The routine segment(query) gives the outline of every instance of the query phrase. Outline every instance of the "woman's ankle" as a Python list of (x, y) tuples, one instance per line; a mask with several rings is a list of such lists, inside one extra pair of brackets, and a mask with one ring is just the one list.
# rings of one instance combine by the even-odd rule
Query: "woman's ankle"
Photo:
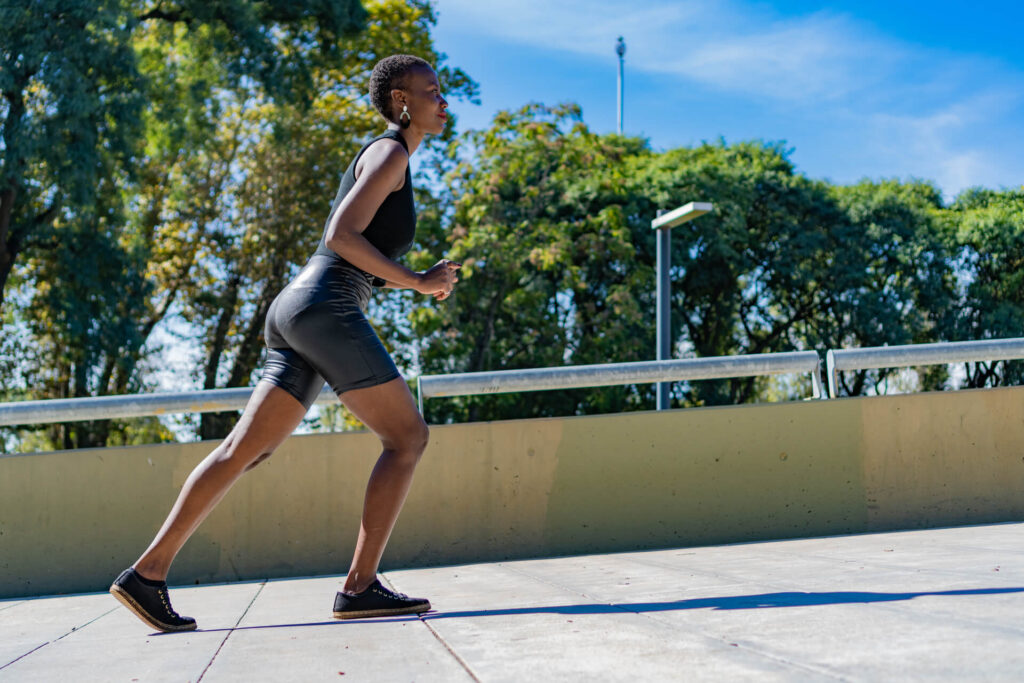
[(145, 579), (152, 581), (166, 581), (168, 570), (141, 562), (138, 562), (133, 565), (135, 572)]
[(347, 577), (342, 590), (346, 593), (354, 595), (361, 593), (367, 590), (373, 583), (376, 578), (375, 574), (367, 576), (350, 573)]

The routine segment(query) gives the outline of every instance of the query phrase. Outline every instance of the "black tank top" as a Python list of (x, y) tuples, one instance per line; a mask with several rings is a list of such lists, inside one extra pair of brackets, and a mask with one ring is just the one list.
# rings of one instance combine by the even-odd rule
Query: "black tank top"
[[(394, 260), (408, 252), (414, 241), (416, 218), (411, 173), (407, 165), (404, 185), (386, 197), (362, 235), (387, 258)], [(323, 235), (314, 255), (327, 256), (355, 268), (325, 244), (328, 227), (341, 202), (356, 183), (355, 170), (359, 159), (368, 147), (377, 141), (386, 138), (399, 141), (408, 154), (407, 143), (398, 131), (389, 129), (363, 146), (352, 161), (343, 176), (324, 229)], [(385, 280), (373, 276), (373, 286), (382, 287)]]

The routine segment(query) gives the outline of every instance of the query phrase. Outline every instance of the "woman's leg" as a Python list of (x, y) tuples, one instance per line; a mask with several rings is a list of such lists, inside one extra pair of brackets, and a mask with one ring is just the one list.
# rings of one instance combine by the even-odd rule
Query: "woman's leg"
[(172, 561), (186, 541), (233, 484), (243, 473), (270, 455), (291, 433), (300, 422), (307, 409), (288, 392), (268, 382), (261, 381), (257, 385), (239, 421), (223, 442), (192, 471), (163, 525), (149, 547), (133, 565), (138, 572), (148, 579), (164, 581)]
[(368, 388), (351, 390), (340, 395), (340, 399), (349, 410), (382, 440), (383, 451), (372, 472), (367, 486), (361, 525), (352, 564), (343, 589), (349, 593), (361, 593), (374, 581), (383, 551), (410, 488), (415, 468), (427, 445), (429, 433), (405, 382), (401, 377), (384, 384)]

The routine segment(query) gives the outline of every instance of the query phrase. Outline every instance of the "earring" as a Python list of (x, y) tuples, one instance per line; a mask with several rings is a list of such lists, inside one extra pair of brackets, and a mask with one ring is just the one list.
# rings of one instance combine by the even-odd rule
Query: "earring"
[(408, 128), (411, 123), (411, 116), (408, 111), (407, 105), (403, 105), (403, 110), (400, 115), (400, 125), (404, 128)]

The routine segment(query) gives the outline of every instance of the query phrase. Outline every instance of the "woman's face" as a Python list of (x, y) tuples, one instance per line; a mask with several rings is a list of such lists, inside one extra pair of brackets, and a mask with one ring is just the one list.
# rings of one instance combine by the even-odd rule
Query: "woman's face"
[[(446, 110), (448, 103), (441, 94), (438, 80), (434, 71), (426, 66), (412, 70), (407, 76), (405, 86), (399, 91), (405, 94), (405, 103), (411, 117), (411, 126), (420, 128), (424, 133), (439, 134), (444, 130), (447, 120)], [(402, 102), (393, 102), (396, 119), (402, 113)]]

